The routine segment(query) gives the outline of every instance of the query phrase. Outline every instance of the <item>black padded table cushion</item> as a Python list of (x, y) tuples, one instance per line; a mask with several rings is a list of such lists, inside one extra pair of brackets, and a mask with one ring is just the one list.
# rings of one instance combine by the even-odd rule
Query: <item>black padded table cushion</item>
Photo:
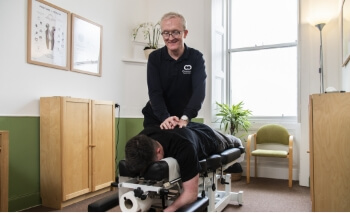
[(119, 197), (117, 192), (110, 195), (94, 202), (88, 205), (88, 212), (103, 212), (108, 210), (118, 205), (119, 205)]
[(127, 177), (135, 177), (138, 175), (133, 174), (127, 169), (126, 162), (125, 160), (120, 160), (119, 163), (119, 172), (120, 176)]
[(206, 159), (206, 164), (207, 170), (211, 170), (213, 171), (220, 167), (222, 165), (221, 162), (221, 156), (217, 154), (213, 154), (215, 155), (212, 155), (207, 158)]
[(199, 161), (201, 168), (200, 172), (198, 173), (203, 173), (207, 171), (207, 167), (206, 160), (204, 159)]
[[(226, 164), (233, 161), (237, 159), (241, 156), (242, 152), (242, 149), (238, 148), (231, 148), (226, 150), (221, 153), (220, 152), (221, 160), (222, 164)], [(243, 150), (244, 152), (244, 149)]]
[[(221, 166), (231, 162), (239, 158), (245, 151), (244, 147), (240, 147), (236, 148), (231, 148), (226, 150), (219, 154), (212, 155), (207, 158), (200, 161), (201, 169), (200, 173), (210, 170), (214, 171)], [(169, 177), (169, 167), (166, 161), (158, 161), (152, 163), (146, 170), (143, 176), (145, 180), (153, 180), (160, 181), (164, 179)], [(134, 177), (138, 176), (129, 172), (127, 168), (125, 160), (121, 160), (119, 163), (119, 172), (120, 176), (130, 177)]]
[(205, 198), (199, 197), (198, 197), (196, 201), (190, 204), (185, 205), (176, 210), (176, 212), (207, 212), (207, 208), (209, 204), (209, 200), (208, 197), (203, 197)]
[(166, 161), (160, 161), (154, 162), (146, 169), (145, 173), (141, 176), (140, 174), (138, 175), (132, 174), (127, 168), (125, 160), (121, 160), (119, 163), (119, 172), (120, 176), (129, 177), (133, 177), (140, 176), (144, 178), (146, 180), (151, 180), (160, 181), (164, 179), (169, 177), (169, 167)]
[(162, 161), (153, 162), (146, 170), (143, 176), (145, 180), (153, 180), (160, 181), (164, 179), (169, 177), (169, 167), (167, 162), (160, 160)]

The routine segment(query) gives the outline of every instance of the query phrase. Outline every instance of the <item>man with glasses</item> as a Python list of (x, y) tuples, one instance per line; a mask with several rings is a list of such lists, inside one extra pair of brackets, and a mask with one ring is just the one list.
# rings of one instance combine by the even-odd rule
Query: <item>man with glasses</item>
[(141, 112), (144, 114), (144, 127), (157, 125), (162, 129), (173, 129), (177, 127), (181, 128), (186, 126), (191, 120), (197, 116), (205, 97), (206, 76), (205, 67), (205, 62), (202, 53), (195, 49), (188, 47), (184, 41), (188, 33), (186, 21), (184, 17), (178, 13), (171, 12), (163, 15), (160, 23), (161, 29), (161, 34), (164, 40), (165, 46), (151, 53), (148, 60), (147, 69), (147, 77), (149, 100)]

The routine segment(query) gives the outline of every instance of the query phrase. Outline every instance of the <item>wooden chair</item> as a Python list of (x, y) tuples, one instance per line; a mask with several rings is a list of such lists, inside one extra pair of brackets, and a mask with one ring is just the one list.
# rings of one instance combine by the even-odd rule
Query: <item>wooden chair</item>
[[(289, 179), (288, 186), (292, 188), (292, 181), (293, 175), (292, 177), (293, 161), (293, 136), (289, 134), (287, 130), (282, 126), (274, 124), (269, 124), (264, 126), (263, 126), (255, 133), (248, 136), (247, 147), (246, 146), (247, 156), (247, 183), (251, 182), (250, 181), (250, 159), (253, 155), (255, 159), (255, 177), (257, 177), (257, 157), (268, 157), (285, 158), (289, 158)], [(270, 145), (271, 149), (263, 149), (257, 146), (260, 144), (267, 144), (271, 145), (276, 144), (284, 145), (288, 147), (288, 151), (274, 149)], [(252, 139), (254, 141), (254, 145), (255, 146), (251, 147)]]

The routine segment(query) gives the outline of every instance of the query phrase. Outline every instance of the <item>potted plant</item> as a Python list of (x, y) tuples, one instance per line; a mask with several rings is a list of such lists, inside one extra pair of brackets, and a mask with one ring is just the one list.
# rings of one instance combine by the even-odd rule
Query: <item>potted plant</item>
[[(221, 120), (220, 125), (220, 130), (223, 124), (225, 133), (229, 129), (230, 134), (235, 136), (238, 132), (239, 129), (242, 129), (246, 131), (244, 132), (248, 132), (248, 128), (249, 128), (251, 124), (249, 120), (248, 119), (249, 115), (251, 115), (251, 111), (247, 109), (243, 109), (243, 105), (244, 105), (243, 101), (242, 101), (238, 103), (238, 104), (230, 106), (227, 104), (221, 104), (217, 102), (216, 103), (219, 108), (219, 112), (215, 115), (220, 117), (222, 118), (218, 118)], [(231, 178), (232, 181), (236, 180), (240, 180), (243, 171), (241, 166), (240, 163), (236, 163), (231, 166), (232, 167), (227, 168), (224, 172), (228, 173), (232, 173)], [(246, 135), (247, 134), (244, 134), (238, 137), (242, 139)]]
[(158, 22), (155, 24), (154, 24), (151, 22), (140, 23), (136, 28), (133, 29), (133, 35), (134, 41), (140, 31), (143, 33), (144, 39), (145, 40), (148, 42), (144, 49), (146, 58), (148, 59), (148, 55), (153, 51), (158, 48), (158, 44), (161, 32), (160, 26), (160, 22)]
[[(224, 125), (224, 131), (227, 132), (228, 128), (231, 135), (236, 135), (238, 132), (239, 128), (241, 128), (247, 132), (251, 124), (249, 120), (248, 119), (249, 115), (251, 115), (251, 111), (247, 109), (243, 109), (243, 105), (244, 105), (243, 101), (242, 101), (238, 103), (238, 104), (230, 106), (227, 104), (221, 104), (217, 102), (216, 103), (219, 108), (219, 112), (215, 115), (220, 117), (222, 118), (218, 118), (221, 120), (220, 125), (220, 130), (222, 125)], [(240, 138), (244, 136), (243, 134)]]

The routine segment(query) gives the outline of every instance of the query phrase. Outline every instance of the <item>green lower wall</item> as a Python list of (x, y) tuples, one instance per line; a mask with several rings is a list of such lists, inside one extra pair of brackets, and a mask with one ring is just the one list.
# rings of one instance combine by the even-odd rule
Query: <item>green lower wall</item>
[[(18, 211), (42, 204), (41, 203), (40, 194), (40, 122), (40, 117), (0, 117), (0, 130), (5, 130), (9, 131), (9, 212)], [(124, 158), (124, 151), (125, 143), (143, 129), (143, 118), (116, 118), (115, 125), (116, 130), (117, 158), (116, 162)], [(203, 119), (194, 119), (195, 122), (203, 122)]]
[(118, 123), (118, 119), (116, 119), (116, 134), (117, 153), (116, 151), (117, 162), (118, 162), (123, 159), (124, 159), (125, 155), (124, 150), (125, 145), (128, 140), (140, 132), (143, 128), (143, 118), (121, 118), (119, 121), (119, 125)]
[(0, 117), (0, 130), (9, 130), (9, 207), (8, 211), (16, 211), (40, 204), (40, 176), (39, 160), (40, 156), (39, 149), (40, 145), (39, 140), (40, 137), (39, 133), (39, 117)]

